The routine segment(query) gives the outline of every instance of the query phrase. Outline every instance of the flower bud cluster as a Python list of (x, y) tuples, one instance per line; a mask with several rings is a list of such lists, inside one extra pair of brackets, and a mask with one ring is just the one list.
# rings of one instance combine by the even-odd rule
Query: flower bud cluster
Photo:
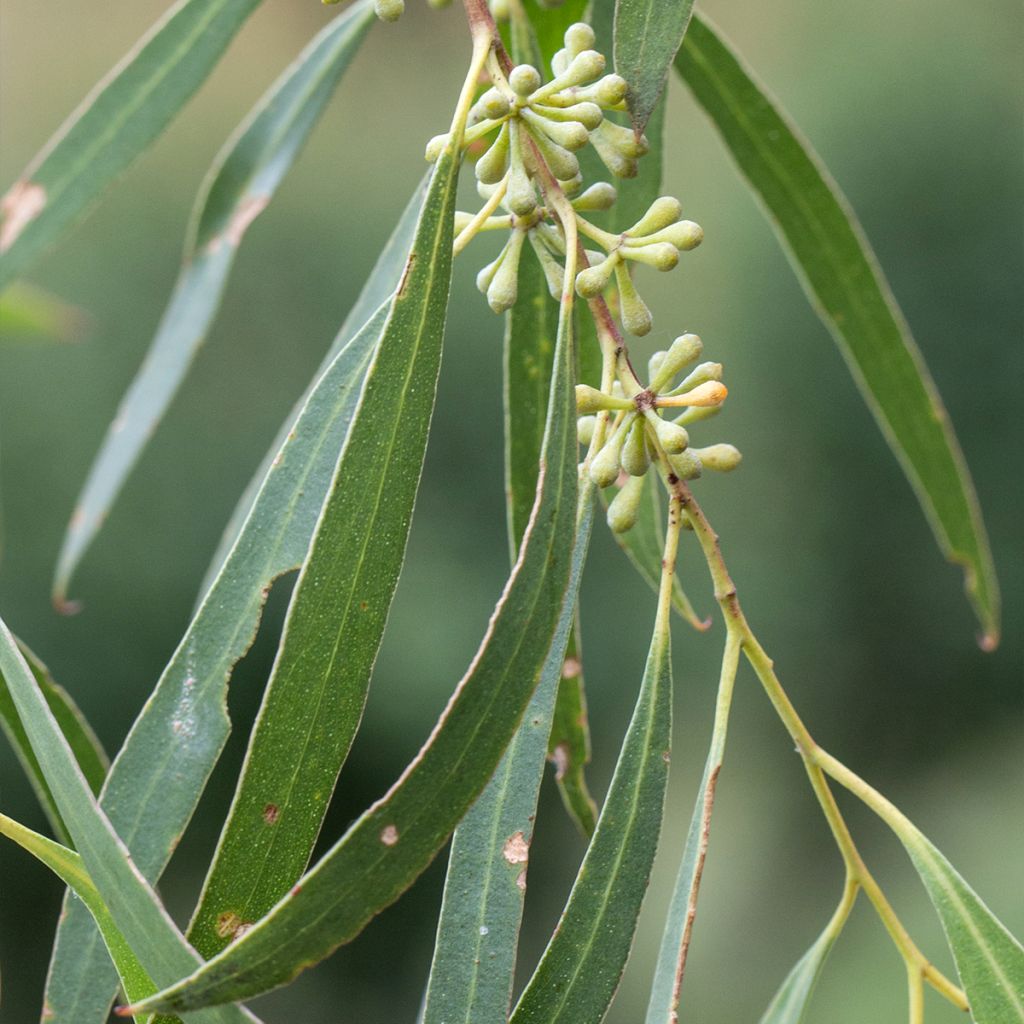
[(579, 443), (591, 445), (597, 424), (597, 413), (606, 412), (613, 416), (607, 438), (589, 462), (589, 478), (602, 489), (618, 483), (620, 489), (608, 506), (607, 518), (611, 530), (624, 533), (636, 524), (643, 488), (643, 478), (653, 461), (658, 462), (677, 478), (688, 481), (700, 476), (704, 468), (727, 472), (737, 467), (742, 455), (729, 443), (692, 448), (687, 427), (718, 412), (728, 393), (721, 381), (722, 367), (720, 363), (702, 362), (676, 384), (680, 371), (700, 357), (704, 346), (696, 334), (683, 334), (665, 351), (656, 352), (649, 362), (649, 386), (628, 396), (617, 380), (609, 393), (583, 385), (576, 386)]

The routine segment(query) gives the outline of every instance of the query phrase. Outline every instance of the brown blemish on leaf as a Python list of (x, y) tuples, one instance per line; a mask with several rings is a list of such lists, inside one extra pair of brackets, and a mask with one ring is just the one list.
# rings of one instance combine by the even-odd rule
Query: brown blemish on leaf
[(262, 818), (267, 825), (274, 825), (278, 821), (280, 813), (278, 806), (272, 803), (268, 803), (265, 807), (262, 813)]
[(568, 679), (575, 679), (580, 675), (582, 667), (579, 659), (575, 657), (567, 657), (563, 665), (562, 677)]
[(3, 215), (3, 222), (0, 226), (0, 253), (5, 252), (12, 246), (27, 225), (41, 213), (47, 203), (47, 194), (43, 187), (32, 182), (18, 181), (7, 193), (0, 202), (0, 211)]
[(398, 842), (399, 836), (397, 828), (392, 823), (383, 829), (380, 834), (380, 841), (387, 846), (393, 846)]
[(267, 206), (270, 200), (270, 195), (261, 194), (248, 196), (239, 203), (223, 231), (211, 239), (208, 245), (208, 250), (214, 252), (218, 250), (223, 242), (237, 248), (240, 244), (245, 233), (254, 220)]
[(529, 844), (522, 831), (518, 831), (506, 840), (503, 849), (503, 857), (510, 864), (524, 864), (528, 861), (529, 853)]
[(218, 915), (215, 927), (216, 934), (222, 938), (227, 938), (235, 935), (238, 929), (242, 924), (240, 916), (233, 911), (225, 911)]
[(396, 298), (400, 298), (404, 293), (405, 286), (417, 258), (417, 254), (414, 250), (410, 254), (405, 265), (399, 285), (396, 294)]
[(564, 742), (556, 745), (554, 749), (550, 752), (549, 758), (555, 766), (556, 776), (557, 781), (563, 780), (569, 767), (570, 761), (570, 755), (568, 745)]
[(297, 896), (302, 890), (302, 886), (300, 883), (296, 883), (290, 891), (290, 896)]

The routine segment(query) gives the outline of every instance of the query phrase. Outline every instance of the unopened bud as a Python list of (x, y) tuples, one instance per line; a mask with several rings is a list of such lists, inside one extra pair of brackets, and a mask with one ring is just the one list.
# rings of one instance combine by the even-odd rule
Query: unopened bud
[(713, 417), (721, 413), (722, 405), (716, 406), (696, 406), (687, 408), (684, 412), (675, 418), (673, 422), (683, 426), (687, 426)]
[(632, 477), (645, 475), (649, 465), (649, 460), (646, 448), (644, 420), (638, 417), (630, 429), (623, 446), (620, 458), (623, 470)]
[(505, 21), (509, 20), (510, 14), (510, 9), (509, 0), (490, 0), (490, 5), (493, 16), (496, 21)]
[(710, 381), (721, 381), (723, 374), (722, 364), (714, 362), (705, 362), (700, 364), (674, 389), (673, 394), (682, 394)]
[(529, 65), (523, 64), (513, 68), (508, 77), (509, 84), (515, 93), (522, 97), (526, 97), (536, 90), (541, 85), (541, 77), (537, 69)]
[(627, 234), (633, 238), (641, 238), (667, 227), (679, 220), (682, 214), (682, 206), (676, 198), (668, 196), (663, 196), (655, 200), (641, 219), (627, 230)]
[(517, 297), (519, 262), (526, 233), (523, 229), (519, 229), (512, 232), (506, 245), (503, 257), (486, 292), (488, 302), (494, 312), (503, 313), (514, 305)]
[(508, 124), (503, 124), (495, 140), (485, 153), (477, 160), (474, 170), (477, 179), (486, 184), (495, 184), (501, 181), (505, 174), (508, 166), (510, 145)]
[(689, 444), (689, 435), (684, 428), (673, 423), (659, 418), (656, 425), (656, 430), (659, 442), (666, 453), (677, 454), (686, 450)]
[(645, 240), (649, 242), (668, 242), (674, 245), (682, 251), (689, 251), (697, 247), (703, 241), (704, 233), (700, 225), (692, 221), (682, 220), (652, 234)]
[(567, 50), (574, 56), (586, 50), (594, 48), (596, 40), (595, 33), (591, 26), (583, 22), (577, 22), (568, 27), (564, 35), (564, 43)]
[(575, 395), (577, 412), (582, 415), (591, 414), (606, 410), (623, 410), (632, 408), (633, 404), (623, 397), (608, 394), (586, 384), (580, 384), (575, 386)]
[(572, 201), (573, 208), (579, 212), (596, 211), (608, 210), (615, 202), (617, 197), (616, 189), (608, 182), (597, 182), (588, 188)]
[(374, 0), (374, 9), (377, 16), (380, 20), (387, 22), (396, 22), (403, 12), (405, 7), (404, 0)]
[(575, 155), (556, 142), (544, 131), (536, 129), (532, 124), (528, 129), (549, 168), (559, 181), (567, 181), (576, 178), (580, 172), (579, 161)]
[(623, 127), (605, 119), (595, 132), (597, 136), (601, 137), (607, 144), (624, 156), (630, 158), (638, 158), (644, 156), (649, 150), (649, 142), (643, 134), (638, 138), (632, 129)]
[(510, 211), (520, 217), (528, 216), (536, 209), (537, 203), (535, 188), (528, 176), (521, 162), (514, 160), (510, 175), (505, 200), (505, 204)]
[(680, 453), (668, 455), (668, 460), (674, 473), (682, 480), (690, 480), (698, 478), (702, 471), (702, 462), (690, 449)]
[(665, 357), (656, 370), (652, 370), (650, 376), (650, 386), (656, 393), (662, 391), (666, 385), (670, 383), (685, 366), (700, 356), (703, 350), (702, 340), (695, 334), (688, 333), (676, 338), (666, 353)]
[(604, 488), (613, 484), (619, 476), (620, 466), (620, 456), (624, 435), (623, 430), (619, 428), (605, 444), (591, 462), (589, 471), (591, 479), (598, 487)]
[(637, 522), (644, 484), (643, 478), (638, 476), (631, 476), (609, 504), (607, 512), (607, 522), (610, 529), (616, 533), (624, 533), (631, 529)]
[(602, 135), (601, 129), (607, 122), (603, 121), (601, 127), (591, 133), (590, 140), (600, 159), (614, 176), (621, 178), (635, 178), (639, 170), (637, 159), (624, 155)]
[(703, 465), (709, 469), (722, 472), (728, 472), (734, 470), (741, 462), (742, 456), (738, 449), (730, 444), (721, 443), (694, 450), (694, 454), (698, 456)]
[(660, 396), (655, 403), (660, 406), (708, 406), (719, 405), (727, 398), (728, 390), (724, 385), (716, 381), (708, 381), (691, 390), (670, 396)]
[(499, 119), (509, 114), (510, 106), (507, 97), (496, 88), (489, 88), (478, 100), (476, 106), (487, 119)]
[(522, 112), (524, 119), (534, 128), (538, 129), (554, 142), (565, 149), (572, 151), (582, 148), (589, 139), (589, 132), (583, 124), (577, 121), (558, 121), (549, 119), (526, 107)]
[(589, 91), (590, 97), (602, 107), (607, 108), (614, 107), (623, 102), (628, 92), (628, 86), (624, 78), (616, 74), (610, 74), (605, 76), (591, 87)]
[(539, 237), (535, 230), (530, 230), (528, 234), (529, 240), (545, 275), (549, 292), (556, 301), (560, 300), (564, 285), (564, 269), (555, 259), (551, 252)]
[(587, 446), (591, 444), (596, 426), (597, 420), (596, 415), (586, 415), (578, 418), (577, 423), (577, 438), (580, 445)]
[(649, 309), (640, 297), (624, 264), (616, 263), (615, 272), (618, 289), (621, 320), (624, 328), (630, 333), (636, 336), (643, 336), (650, 332), (653, 322)]
[(613, 258), (606, 258), (601, 262), (581, 271), (577, 275), (575, 283), (576, 292), (583, 298), (594, 298), (600, 294), (606, 286), (617, 265), (617, 261)]
[(425, 159), (432, 164), (438, 160), (449, 141), (449, 133), (434, 136), (428, 142), (425, 149)]
[(551, 68), (555, 77), (563, 74), (570, 64), (573, 55), (566, 49), (562, 48), (555, 52), (551, 60)]
[(668, 354), (665, 350), (660, 350), (653, 353), (648, 362), (648, 379), (651, 390), (655, 391), (654, 382), (658, 376), (660, 368), (664, 365), (664, 361)]
[(531, 108), (544, 118), (554, 121), (577, 121), (583, 124), (589, 131), (598, 127), (602, 121), (604, 116), (602, 110), (597, 104), (590, 102), (578, 102), (562, 107), (539, 104), (531, 104)]
[(625, 259), (636, 261), (663, 271), (671, 271), (679, 262), (679, 252), (676, 247), (666, 242), (661, 242), (648, 245), (632, 245), (622, 246), (621, 253)]

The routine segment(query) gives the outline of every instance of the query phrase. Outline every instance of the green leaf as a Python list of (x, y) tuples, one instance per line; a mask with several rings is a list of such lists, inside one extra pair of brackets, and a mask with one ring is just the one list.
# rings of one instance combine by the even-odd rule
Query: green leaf
[(146, 358), (123, 400), (88, 477), (73, 514), (58, 559), (54, 589), (54, 602), (64, 606), (70, 577), (105, 520), (128, 475), (173, 398), (215, 318), (237, 253), (248, 227), (267, 205), (299, 154), (374, 18), (368, 0), (361, 0), (325, 27), (259, 101), (214, 161), (195, 204), (178, 281)]
[(566, 30), (571, 24), (584, 20), (587, 7), (587, 0), (569, 0), (556, 6), (543, 5), (536, 0), (522, 0), (522, 5), (532, 26), (540, 53), (541, 65), (539, 69), (545, 77), (550, 77), (550, 62), (555, 53), (564, 46), (563, 36)]
[[(651, 469), (647, 474), (641, 497), (636, 526), (625, 533), (614, 533), (615, 539), (642, 578), (656, 591), (658, 590), (665, 539), (663, 489), (656, 473)], [(694, 628), (705, 632), (710, 626), (710, 619), (700, 619), (680, 583), (678, 569), (673, 581), (672, 602), (674, 610)], [(618, 491), (615, 486), (602, 492), (602, 501), (607, 505)]]
[[(159, 985), (170, 975), (193, 969), (200, 959), (186, 943), (151, 888), (132, 863), (132, 859), (99, 806), (33, 676), (6, 625), (0, 619), (0, 669), (61, 816), (88, 873), (116, 925), (150, 977)], [(196, 1018), (197, 1024), (236, 1024), (254, 1019), (241, 1007), (219, 1007)]]
[(711, 819), (718, 779), (723, 762), (729, 715), (741, 648), (739, 633), (729, 630), (723, 657), (712, 736), (676, 879), (659, 950), (645, 1024), (677, 1024), (680, 993), (710, 834)]
[(846, 918), (855, 896), (855, 891), (848, 887), (834, 917), (790, 972), (776, 993), (758, 1024), (800, 1024), (805, 1018), (807, 1009), (825, 963)]
[[(571, 345), (555, 355), (555, 370), (536, 506), (515, 567), (500, 600), (480, 649), (423, 749), (388, 793), (362, 816), (270, 914), (189, 979), (153, 999), (146, 1009), (176, 1010), (219, 1002), (283, 984), (341, 944), (354, 938), (374, 915), (395, 900), (428, 865), (492, 775), (533, 694), (552, 643), (569, 584), (575, 524), (577, 470)], [(407, 289), (429, 272), (423, 261), (416, 261)]]
[[(264, 602), (274, 580), (303, 564), (386, 314), (380, 312), (364, 325), (353, 321), (382, 291), (385, 297), (398, 286), (425, 194), (419, 190), (331, 349), (339, 349), (309, 394), (296, 421), (290, 422), (221, 570), (114, 763), (102, 803), (141, 871), (152, 881), (160, 875), (189, 820), (231, 728), (223, 707), (234, 662), (243, 656), (255, 636)], [(66, 902), (48, 982), (47, 1001), (55, 1015), (52, 1024), (103, 1024), (117, 983), (90, 918), (73, 902)], [(155, 806), (148, 794), (161, 791), (163, 799)]]
[(635, 709), (598, 823), (558, 926), (512, 1015), (511, 1024), (596, 1024), (604, 1019), (625, 967), (654, 858), (662, 820), (671, 738), (672, 696), (670, 630), (659, 615)]
[(0, 339), (6, 343), (12, 340), (25, 340), (37, 342), (70, 342), (78, 340), (82, 333), (86, 319), (84, 312), (43, 289), (23, 283), (16, 283), (0, 294)]
[(972, 1018), (979, 1024), (1022, 1024), (1024, 1020), (1024, 949), (934, 845), (905, 819), (902, 827), (893, 826), (908, 852), (939, 915), (970, 1005)]
[[(21, 642), (17, 641), (18, 647), (64, 736), (92, 792), (98, 795), (109, 766), (107, 756), (94, 732), (68, 692), (57, 684), (44, 664)], [(4, 676), (0, 671), (0, 723), (23, 767), (55, 834), (62, 843), (70, 846), (70, 838), (61, 818), (52, 794), (23, 726)]]
[(587, 786), (585, 769), (591, 758), (589, 729), (582, 662), (582, 644), (578, 608), (577, 616), (565, 653), (548, 744), (548, 755), (555, 768), (555, 777), (565, 808), (583, 835), (589, 839), (596, 828), (597, 808)]
[(614, 55), (616, 71), (628, 82), (627, 104), (636, 133), (642, 133), (664, 90), (669, 71), (689, 25), (694, 0), (676, 0), (667, 4), (662, 0), (616, 0), (614, 22)]
[(281, 644), (253, 733), (231, 811), (189, 937), (207, 959), (227, 947), (238, 928), (262, 918), (290, 889), (307, 865), (340, 770), (360, 722), (374, 664), (401, 569), (424, 458), (440, 365), (452, 262), (451, 224), (457, 167), (448, 159), (432, 181), (407, 264), (409, 270), (401, 289), (385, 310), (387, 315), (306, 560), (292, 596)]
[(705, 19), (695, 16), (677, 60), (677, 70), (710, 117), (776, 229), (810, 301), (839, 346), (864, 397), (914, 489), (946, 557), (964, 568), (966, 590), (983, 628), (982, 646), (991, 650), (998, 642), (1000, 623), (998, 583), (972, 481), (937, 390), (862, 231), (846, 201), (816, 155), (784, 113)]
[(23, 826), (0, 813), (0, 832), (21, 846), (53, 871), (79, 898), (93, 917), (106, 945), (127, 998), (134, 1000), (145, 997), (155, 990), (155, 986), (113, 920), (102, 898), (82, 864), (82, 859), (77, 853)]
[(25, 271), (88, 207), (161, 133), (209, 75), (233, 38), (261, 0), (179, 0), (90, 94), (41, 151), (0, 202), (0, 290)]

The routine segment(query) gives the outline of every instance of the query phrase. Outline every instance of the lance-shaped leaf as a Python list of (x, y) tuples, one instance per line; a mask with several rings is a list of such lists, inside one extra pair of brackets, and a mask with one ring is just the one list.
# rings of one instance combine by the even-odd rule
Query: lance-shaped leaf
[(830, 922), (793, 968), (776, 993), (760, 1020), (759, 1024), (799, 1024), (806, 1019), (806, 1012), (824, 965), (855, 901), (857, 890), (855, 884), (847, 883), (843, 896)]
[[(356, 406), (367, 367), (386, 318), (386, 307), (364, 325), (354, 319), (382, 289), (385, 296), (398, 286), (425, 194), (419, 189), (337, 339), (340, 350), (317, 381), (268, 466), (265, 478), (222, 568), (113, 765), (101, 802), (141, 871), (152, 881), (159, 877), (190, 818), (231, 728), (224, 710), (226, 688), (235, 662), (244, 655), (255, 635), (266, 596), (275, 578), (302, 565)], [(47, 1004), (53, 1014), (52, 1024), (104, 1024), (118, 982), (89, 916), (76, 902), (66, 900), (47, 987)], [(155, 791), (163, 795), (157, 804), (149, 796)]]
[(261, 0), (179, 0), (90, 94), (41, 151), (0, 202), (0, 290), (25, 271), (162, 132), (208, 76), (246, 19), (258, 6)]
[(657, 846), (662, 821), (671, 740), (672, 690), (669, 617), (659, 615), (636, 705), (597, 826), (556, 931), (512, 1015), (511, 1024), (596, 1024), (604, 1019), (625, 968)]
[[(99, 793), (109, 766), (106, 753), (86, 719), (69, 694), (55, 682), (47, 667), (19, 640), (18, 646), (93, 793)], [(51, 791), (18, 714), (5, 678), (0, 671), (0, 723), (23, 767), (56, 836), (66, 845), (70, 843), (70, 838), (62, 821)]]
[(648, 1004), (646, 1024), (674, 1024), (678, 1021), (681, 990), (691, 934), (696, 913), (700, 884), (710, 836), (711, 819), (718, 779), (723, 763), (729, 716), (742, 641), (737, 632), (730, 630), (727, 636), (721, 671), (712, 736), (667, 915)]
[(979, 1024), (1024, 1024), (1024, 947), (995, 916), (937, 848), (904, 818), (899, 825), (890, 822), (909, 854), (939, 915), (969, 1003), (972, 1019)]
[(568, 346), (557, 352), (536, 504), (515, 568), (498, 603), (481, 647), (425, 746), (388, 793), (365, 813), (271, 913), (190, 978), (148, 1002), (144, 1008), (175, 1011), (236, 998), (282, 984), (357, 935), (373, 916), (396, 899), (428, 865), (492, 775), (532, 696), (551, 647), (569, 583), (575, 524), (577, 470), (571, 351)]
[[(165, 977), (190, 969), (200, 961), (198, 955), (188, 946), (149, 885), (135, 867), (128, 852), (100, 808), (58, 724), (6, 625), (0, 620), (0, 672), (6, 680), (13, 701), (63, 821), (100, 896), (113, 921), (147, 973), (159, 985)], [(240, 1024), (254, 1019), (241, 1007), (218, 1007), (196, 1016), (196, 1024)]]
[(17, 843), (51, 869), (80, 899), (94, 919), (117, 971), (122, 986), (127, 996), (132, 999), (142, 998), (156, 990), (153, 983), (113, 920), (108, 909), (84, 867), (80, 856), (75, 852), (25, 827), (0, 813), (0, 833)]
[[(615, 539), (639, 574), (654, 590), (658, 589), (661, 570), (661, 563), (665, 540), (664, 533), (664, 508), (663, 489), (656, 472), (652, 468), (647, 474), (640, 501), (637, 522), (628, 532), (615, 534)], [(710, 627), (710, 619), (701, 620), (683, 589), (678, 574), (673, 579), (672, 602), (674, 610), (694, 628), (703, 632)], [(602, 492), (602, 501), (608, 504), (618, 490), (614, 486)]]
[(143, 365), (123, 399), (87, 479), (71, 519), (57, 563), (53, 600), (64, 606), (70, 578), (107, 515), (126, 478), (174, 396), (216, 316), (237, 251), (250, 224), (265, 209), (299, 153), (358, 48), (374, 15), (368, 0), (361, 0), (323, 29), (261, 99), (217, 157), (203, 185), (193, 212), (182, 266), (174, 291)]
[(664, 90), (670, 68), (686, 33), (692, 12), (693, 0), (677, 0), (667, 3), (662, 0), (616, 0), (614, 20), (614, 57), (616, 70), (628, 83), (627, 103), (634, 128), (638, 134), (643, 131)]
[(390, 306), (306, 561), (293, 593), (281, 644), (254, 729), (235, 798), (189, 934), (197, 949), (208, 958), (225, 948), (237, 931), (262, 917), (287, 893), (306, 867), (339, 772), (361, 719), (371, 674), (402, 565), (425, 453), (440, 364), (452, 261), (452, 222), (457, 163), (448, 157), (437, 171), (408, 260), (406, 277)]
[[(534, 822), (553, 716), (592, 522), (592, 484), (581, 488), (572, 574), (552, 644), (537, 687), (521, 723), (485, 790), (459, 825), (453, 839), (424, 1010), (424, 1024), (505, 1024), (508, 1018)], [(553, 303), (539, 265), (529, 257), (520, 264), (517, 301), (506, 316), (505, 353), (506, 471), (510, 539), (514, 559), (528, 522), (527, 496), (534, 497), (557, 333), (572, 330), (573, 302)]]
[(935, 386), (870, 247), (847, 202), (815, 154), (784, 113), (706, 20), (695, 17), (676, 61), (678, 71), (721, 134), (738, 167), (766, 210), (814, 307), (841, 350), (864, 397), (914, 489), (946, 557), (964, 568), (966, 592), (983, 627), (982, 646), (991, 650), (998, 642), (1000, 623), (999, 591), (987, 538), (968, 469)]

